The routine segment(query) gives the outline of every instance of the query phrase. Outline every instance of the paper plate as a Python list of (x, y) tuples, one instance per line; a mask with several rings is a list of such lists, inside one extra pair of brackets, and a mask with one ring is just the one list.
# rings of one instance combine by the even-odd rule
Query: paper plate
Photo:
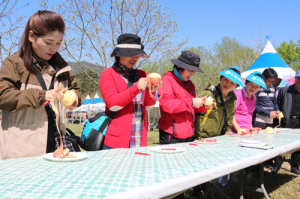
[(240, 143), (253, 144), (261, 144), (261, 142), (256, 140), (241, 140)]
[(270, 149), (274, 147), (274, 145), (270, 145), (265, 143), (257, 144), (253, 144), (239, 143), (240, 146), (245, 147), (255, 148), (262, 149)]
[(154, 152), (161, 153), (180, 153), (184, 151), (185, 150), (184, 148), (176, 147), (151, 147), (150, 150)]
[(75, 158), (55, 158), (53, 157), (53, 153), (48, 153), (43, 155), (43, 158), (50, 161), (63, 162), (71, 162), (80, 161), (86, 159), (87, 157), (86, 153), (78, 152), (72, 152), (69, 154), (74, 154), (78, 156)]
[(201, 144), (218, 144), (219, 143), (218, 139), (216, 142), (201, 142), (200, 140), (197, 140), (193, 141), (194, 143)]

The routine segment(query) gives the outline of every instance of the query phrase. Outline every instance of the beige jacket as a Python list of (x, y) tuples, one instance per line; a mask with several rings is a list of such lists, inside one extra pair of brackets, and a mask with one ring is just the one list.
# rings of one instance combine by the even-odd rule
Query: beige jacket
[[(0, 108), (2, 111), (2, 122), (0, 128), (0, 160), (5, 159), (38, 156), (45, 154), (47, 142), (48, 124), (48, 119), (46, 111), (43, 105), (45, 101), (45, 95), (46, 91), (43, 90), (35, 75), (27, 70), (22, 59), (19, 57), (20, 53), (18, 52), (11, 56), (7, 57), (2, 64), (0, 71)], [(78, 97), (78, 106), (81, 106), (81, 97), (75, 76), (71, 73), (71, 68), (57, 52), (51, 59), (48, 64), (38, 59), (33, 58), (33, 63), (40, 69), (47, 88), (49, 88), (53, 76), (55, 73), (54, 88), (60, 87), (67, 88), (73, 85), (72, 89), (76, 90)], [(66, 109), (59, 100), (56, 104), (59, 111), (60, 118), (59, 123), (60, 129), (64, 134), (66, 131), (66, 116), (65, 118)]]

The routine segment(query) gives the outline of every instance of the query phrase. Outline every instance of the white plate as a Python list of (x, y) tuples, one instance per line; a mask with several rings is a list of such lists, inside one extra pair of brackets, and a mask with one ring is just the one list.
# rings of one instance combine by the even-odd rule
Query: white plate
[[(176, 147), (151, 147), (150, 150), (154, 152), (163, 153), (180, 153), (184, 151), (185, 150), (184, 148)], [(162, 150), (164, 149), (176, 149), (174, 150)]]
[(78, 156), (75, 158), (55, 158), (53, 157), (53, 153), (48, 153), (43, 155), (43, 158), (50, 161), (65, 162), (71, 162), (83, 160), (87, 158), (87, 157), (86, 153), (78, 152), (72, 152), (69, 154), (74, 154)]
[(239, 142), (243, 143), (250, 144), (259, 144), (262, 142), (255, 140), (242, 140)]
[(239, 143), (240, 146), (245, 147), (255, 148), (264, 149), (270, 149), (274, 147), (274, 145), (270, 145), (265, 143), (257, 144), (253, 144)]
[(199, 140), (195, 140), (194, 143), (201, 144), (215, 144), (219, 143), (218, 139), (216, 142), (200, 142)]
[(266, 133), (265, 130), (261, 130), (258, 134), (274, 134), (279, 130), (273, 130), (273, 132), (270, 132)]
[(294, 129), (289, 128), (277, 128), (274, 130), (279, 131), (290, 131)]

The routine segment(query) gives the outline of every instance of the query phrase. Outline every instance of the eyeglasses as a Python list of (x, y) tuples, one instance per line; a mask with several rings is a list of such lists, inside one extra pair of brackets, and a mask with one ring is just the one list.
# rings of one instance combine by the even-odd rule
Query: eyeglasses
[(273, 84), (277, 81), (271, 81), (267, 79), (266, 79), (269, 83)]

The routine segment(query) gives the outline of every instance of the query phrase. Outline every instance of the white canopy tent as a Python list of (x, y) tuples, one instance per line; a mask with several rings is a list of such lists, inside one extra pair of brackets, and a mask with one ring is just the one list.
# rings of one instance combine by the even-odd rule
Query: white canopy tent
[(93, 99), (92, 100), (90, 107), (90, 111), (95, 112), (100, 112), (105, 111), (105, 108), (106, 106), (103, 99), (100, 99), (99, 94), (98, 96), (98, 91), (97, 91)]
[(283, 79), (279, 87), (291, 85), (295, 83), (295, 78), (294, 80), (295, 74), (296, 72), (286, 64), (283, 60), (278, 54), (272, 45), (270, 41), (268, 41), (263, 51), (256, 61), (246, 70), (241, 74), (243, 81), (244, 82), (247, 76), (254, 72), (254, 71), (258, 71), (263, 72), (265, 69), (270, 67), (274, 69)]

